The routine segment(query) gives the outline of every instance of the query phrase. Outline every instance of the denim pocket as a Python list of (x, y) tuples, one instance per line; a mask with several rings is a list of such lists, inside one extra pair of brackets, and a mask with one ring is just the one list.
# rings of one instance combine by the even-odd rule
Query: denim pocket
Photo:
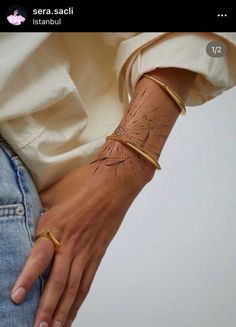
[[(30, 249), (34, 246), (35, 240), (35, 231), (37, 223), (41, 215), (44, 211), (38, 192), (31, 175), (27, 168), (7, 143), (2, 139), (0, 139), (0, 164), (1, 168), (0, 175), (0, 224), (3, 224), (17, 233), (19, 228), (23, 233), (24, 245), (26, 253), (30, 254)], [(43, 288), (51, 267), (51, 262), (46, 269), (39, 275), (40, 285), (40, 295)], [(12, 247), (18, 246), (21, 247), (21, 244), (14, 244), (14, 240), (12, 240)]]

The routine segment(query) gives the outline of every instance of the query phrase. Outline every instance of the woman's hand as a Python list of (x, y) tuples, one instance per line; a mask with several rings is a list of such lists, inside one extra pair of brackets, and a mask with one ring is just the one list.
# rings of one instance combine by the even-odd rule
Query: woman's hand
[[(97, 160), (73, 171), (51, 187), (40, 194), (41, 201), (46, 210), (39, 220), (35, 231), (36, 235), (44, 229), (51, 229), (55, 237), (61, 244), (59, 251), (55, 253), (53, 243), (45, 237), (38, 238), (32, 250), (21, 274), (17, 280), (13, 289), (14, 292), (18, 287), (23, 287), (28, 292), (38, 277), (47, 267), (53, 258), (53, 263), (48, 278), (46, 282), (35, 319), (34, 327), (59, 326), (70, 326), (69, 321), (75, 319), (77, 313), (89, 290), (96, 272), (109, 244), (116, 233), (130, 205), (142, 188), (151, 178), (153, 171), (150, 164), (144, 158), (141, 169), (139, 157), (133, 152), (126, 149), (125, 154), (129, 153), (135, 169), (139, 166), (141, 170), (149, 173), (137, 176), (131, 168), (125, 167), (124, 162), (131, 159), (126, 158), (123, 162), (122, 167), (116, 157), (116, 151), (114, 144), (121, 150), (122, 145), (118, 145), (116, 141), (109, 141), (104, 146), (112, 145), (114, 157), (106, 160), (107, 164), (102, 168), (100, 164), (103, 160)], [(135, 168), (135, 159), (139, 165)], [(41, 326), (40, 322), (48, 323)], [(61, 322), (55, 325), (56, 321)]]
[[(107, 141), (95, 160), (91, 163), (73, 171), (49, 189), (40, 194), (42, 203), (47, 210), (39, 220), (36, 230), (36, 235), (44, 229), (51, 229), (56, 238), (61, 243), (61, 247), (55, 256), (40, 302), (35, 322), (34, 327), (61, 326), (74, 319), (80, 307), (88, 292), (96, 272), (109, 244), (116, 233), (130, 205), (142, 188), (152, 179), (155, 170), (153, 165), (143, 157), (127, 147), (118, 141)], [(136, 87), (134, 94), (127, 110), (115, 132), (119, 136), (124, 137), (152, 153), (156, 159), (158, 159), (169, 134), (179, 114), (179, 109), (176, 103), (160, 86), (146, 78), (141, 78)], [(32, 285), (38, 277), (48, 266), (54, 255), (54, 245), (50, 240), (44, 237), (40, 237), (33, 248), (24, 268), (13, 289), (13, 293), (18, 287), (22, 287), (28, 292)], [(187, 97), (196, 76), (193, 72), (175, 68), (153, 70), (153, 76), (160, 77), (163, 82), (174, 87), (183, 98)], [(47, 323), (42, 326), (38, 325), (43, 321)], [(61, 324), (52, 324), (58, 320)]]

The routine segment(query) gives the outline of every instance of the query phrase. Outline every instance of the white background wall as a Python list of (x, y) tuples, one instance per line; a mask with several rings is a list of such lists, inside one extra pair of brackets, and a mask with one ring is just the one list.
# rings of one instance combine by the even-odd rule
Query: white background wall
[(236, 87), (213, 100), (201, 106), (187, 108), (187, 115), (179, 117), (166, 143), (159, 161), (163, 170), (156, 172), (154, 179), (144, 188), (130, 208), (116, 236), (113, 240), (99, 268), (89, 294), (78, 313), (74, 327), (158, 327), (236, 327), (236, 176), (235, 172), (236, 162)]

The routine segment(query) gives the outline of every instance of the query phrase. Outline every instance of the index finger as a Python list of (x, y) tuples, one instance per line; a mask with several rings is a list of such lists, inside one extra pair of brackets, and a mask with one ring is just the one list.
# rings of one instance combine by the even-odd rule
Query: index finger
[(16, 303), (20, 303), (25, 297), (27, 293), (30, 289), (39, 276), (47, 267), (52, 259), (55, 252), (54, 245), (51, 240), (45, 237), (40, 237), (36, 241), (26, 262), (25, 265), (12, 290), (11, 295), (12, 300)]

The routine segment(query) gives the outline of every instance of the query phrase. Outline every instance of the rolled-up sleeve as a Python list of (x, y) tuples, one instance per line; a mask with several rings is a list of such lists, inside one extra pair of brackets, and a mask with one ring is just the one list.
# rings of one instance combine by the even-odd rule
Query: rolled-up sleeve
[[(118, 79), (121, 100), (126, 93), (132, 95), (136, 85), (142, 75), (157, 68), (163, 68), (172, 67), (185, 69), (196, 72), (197, 76), (191, 91), (186, 101), (186, 105), (191, 106), (200, 105), (224, 92), (226, 90), (236, 85), (236, 33), (174, 33), (141, 33), (121, 42), (117, 57), (116, 68), (116, 72)], [(227, 48), (225, 55), (221, 57), (210, 57), (206, 51), (206, 48), (210, 41), (223, 41)]]

